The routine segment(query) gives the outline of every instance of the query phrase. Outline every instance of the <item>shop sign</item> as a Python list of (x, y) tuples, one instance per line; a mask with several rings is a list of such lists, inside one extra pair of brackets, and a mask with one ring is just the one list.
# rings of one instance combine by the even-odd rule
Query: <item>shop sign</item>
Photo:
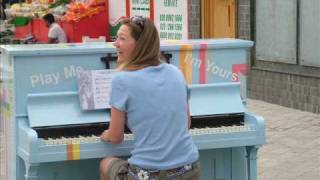
[(109, 34), (111, 39), (114, 40), (116, 36), (116, 33), (120, 26), (120, 21), (124, 18), (139, 15), (146, 17), (148, 17), (153, 20), (159, 32), (160, 38), (162, 40), (175, 40), (188, 39), (188, 0), (129, 0), (123, 1), (113, 0), (109, 0)]

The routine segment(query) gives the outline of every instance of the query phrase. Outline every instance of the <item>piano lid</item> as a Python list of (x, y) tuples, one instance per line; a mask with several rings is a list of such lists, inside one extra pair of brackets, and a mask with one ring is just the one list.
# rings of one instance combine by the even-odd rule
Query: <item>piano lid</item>
[(190, 110), (191, 116), (199, 116), (218, 115), (229, 114), (244, 113), (245, 109), (240, 96), (240, 83), (217, 83), (215, 84), (205, 84), (189, 85), (190, 93)]
[(80, 104), (77, 92), (57, 92), (54, 93), (29, 94), (27, 100), (27, 112), (30, 126), (33, 127), (58, 126), (65, 125), (81, 124), (90, 123), (95, 123), (110, 122), (110, 111), (105, 109), (99, 110), (85, 111), (81, 110)]

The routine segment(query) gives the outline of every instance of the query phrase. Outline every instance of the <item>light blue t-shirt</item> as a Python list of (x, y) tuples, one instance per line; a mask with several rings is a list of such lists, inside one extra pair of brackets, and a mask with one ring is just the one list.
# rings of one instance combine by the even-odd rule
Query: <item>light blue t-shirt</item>
[(127, 113), (127, 125), (134, 135), (134, 148), (131, 153), (133, 155), (128, 159), (129, 163), (143, 168), (163, 170), (178, 167), (196, 161), (199, 157), (198, 150), (188, 132), (187, 101), (187, 87), (183, 76), (179, 69), (172, 65), (163, 63), (157, 66), (152, 66), (136, 71), (122, 71), (113, 77), (110, 105), (118, 109)]

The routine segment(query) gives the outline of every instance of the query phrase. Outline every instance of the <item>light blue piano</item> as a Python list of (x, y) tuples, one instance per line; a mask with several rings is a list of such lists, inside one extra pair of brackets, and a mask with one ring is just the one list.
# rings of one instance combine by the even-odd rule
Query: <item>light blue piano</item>
[[(110, 111), (104, 110), (82, 111), (79, 104), (77, 79), (78, 73), (83, 70), (95, 70), (115, 67), (114, 56), (115, 50), (110, 44), (104, 43), (96, 44), (77, 44), (1, 46), (1, 55), (0, 62), (3, 69), (1, 77), (1, 109), (1, 131), (5, 133), (7, 157), (3, 157), (6, 163), (7, 180), (88, 180), (99, 179), (98, 167), (100, 159), (108, 155), (129, 157), (134, 138), (131, 133), (126, 133), (124, 143), (120, 145), (111, 145), (100, 141), (99, 135), (108, 125), (110, 118)], [(191, 92), (190, 102), (192, 119), (192, 128), (190, 132), (200, 151), (201, 173), (201, 180), (257, 180), (257, 152), (259, 147), (265, 143), (265, 130), (263, 118), (246, 111), (245, 102), (245, 76), (243, 72), (246, 56), (246, 49), (252, 46), (252, 42), (248, 41), (229, 39), (221, 40), (198, 40), (188, 41), (162, 42), (161, 49), (167, 61), (180, 67), (186, 76)], [(214, 61), (214, 65), (204, 62), (211, 57)], [(207, 67), (215, 67), (216, 71)]]

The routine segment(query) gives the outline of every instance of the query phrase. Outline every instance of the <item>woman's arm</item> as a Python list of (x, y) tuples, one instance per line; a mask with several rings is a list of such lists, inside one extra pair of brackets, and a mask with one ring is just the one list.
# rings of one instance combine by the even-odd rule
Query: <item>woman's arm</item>
[(109, 127), (109, 129), (104, 131), (101, 136), (100, 136), (103, 141), (109, 142), (113, 144), (118, 144), (122, 143), (124, 136), (125, 117), (126, 113), (117, 109), (113, 107), (111, 109), (111, 119)]

